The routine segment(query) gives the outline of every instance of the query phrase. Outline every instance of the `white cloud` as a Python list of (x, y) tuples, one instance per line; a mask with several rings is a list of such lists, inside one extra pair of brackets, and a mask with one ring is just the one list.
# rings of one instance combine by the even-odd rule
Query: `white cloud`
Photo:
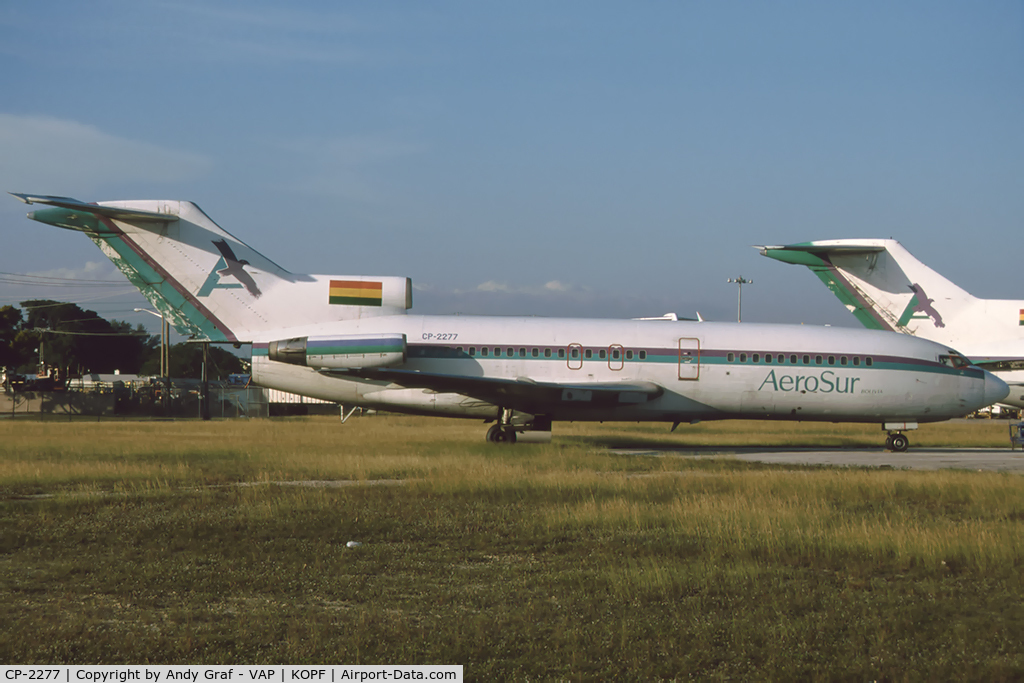
[(198, 154), (164, 148), (154, 144), (117, 137), (92, 126), (74, 121), (46, 116), (23, 116), (0, 113), (0, 188), (10, 191), (63, 194), (81, 193), (88, 194), (108, 184), (139, 181), (159, 183), (177, 182), (203, 175), (212, 166), (208, 159)]
[(499, 292), (514, 293), (516, 290), (506, 284), (493, 281), (488, 281), (478, 285), (475, 289), (476, 291), (489, 292)]
[[(429, 314), (461, 313), (466, 314), (548, 316), (563, 317), (626, 318), (659, 316), (672, 310), (682, 317), (693, 317), (692, 303), (681, 302), (677, 296), (663, 293), (627, 294), (620, 291), (607, 291), (555, 280), (539, 285), (512, 284), (490, 280), (469, 288), (446, 289), (428, 284), (416, 286), (417, 297), (416, 309), (418, 313)], [(703, 305), (704, 314), (712, 313), (712, 308)]]
[(46, 278), (76, 280), (102, 280), (122, 283), (127, 287), (132, 287), (129, 283), (110, 261), (88, 261), (83, 265), (76, 268), (58, 268), (24, 274), (33, 278)]
[[(491, 280), (482, 283), (469, 291), (500, 293), (533, 296), (579, 297), (590, 296), (591, 292), (589, 288), (572, 285), (555, 280), (548, 282), (541, 286), (527, 285), (512, 285)], [(457, 289), (455, 293), (461, 294), (466, 292)]]

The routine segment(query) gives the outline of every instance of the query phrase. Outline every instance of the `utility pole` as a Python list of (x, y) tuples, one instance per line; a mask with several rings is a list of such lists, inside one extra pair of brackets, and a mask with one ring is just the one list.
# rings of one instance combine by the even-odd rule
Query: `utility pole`
[(135, 308), (134, 312), (144, 312), (159, 317), (161, 321), (160, 375), (162, 384), (161, 399), (164, 410), (164, 415), (168, 417), (169, 411), (170, 388), (171, 386), (170, 378), (169, 355), (169, 342), (170, 334), (169, 323), (161, 313), (149, 309)]
[(737, 322), (741, 322), (742, 294), (742, 286), (745, 284), (752, 284), (753, 280), (748, 280), (742, 277), (735, 278), (731, 278), (726, 281), (729, 283), (736, 283), (738, 286), (738, 301)]
[(204, 420), (210, 420), (210, 400), (208, 375), (209, 357), (209, 342), (202, 342), (202, 351), (203, 355), (201, 379), (201, 412), (200, 417)]

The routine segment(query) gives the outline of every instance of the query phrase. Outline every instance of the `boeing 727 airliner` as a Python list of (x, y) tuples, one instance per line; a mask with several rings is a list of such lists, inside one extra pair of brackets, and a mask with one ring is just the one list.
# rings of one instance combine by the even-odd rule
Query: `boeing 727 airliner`
[(252, 378), (255, 384), (346, 404), (410, 413), (495, 420), (487, 435), (489, 442), (511, 442), (524, 432), (550, 432), (552, 421), (659, 421), (681, 423), (737, 418), (879, 423), (888, 432), (887, 447), (906, 450), (906, 429), (963, 415), (1002, 399), (1008, 390), (1005, 384), (945, 345), (886, 332), (797, 326), (655, 320), (614, 320), (410, 315), (412, 284), (406, 277), (298, 275), (286, 271), (217, 226), (193, 203), (181, 201), (122, 201), (88, 204), (70, 198), (15, 194), (23, 202), (51, 206), (28, 214), (36, 221), (86, 233), (179, 332), (201, 341), (253, 344)]

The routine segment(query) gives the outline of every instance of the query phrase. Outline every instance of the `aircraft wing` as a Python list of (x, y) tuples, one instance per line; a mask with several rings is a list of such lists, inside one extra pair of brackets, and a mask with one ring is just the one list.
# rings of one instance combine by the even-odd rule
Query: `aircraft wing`
[(64, 197), (40, 195), (34, 195), (19, 193), (9, 193), (26, 204), (43, 204), (65, 209), (74, 210), (115, 219), (126, 219), (166, 221), (171, 221), (179, 219), (177, 215), (166, 214), (116, 207), (85, 203), (72, 198)]
[(656, 399), (664, 393), (664, 389), (655, 383), (638, 381), (594, 383), (571, 383), (541, 382), (526, 378), (506, 379), (422, 372), (412, 370), (385, 368), (368, 368), (348, 371), (321, 371), (326, 374), (387, 381), (409, 388), (421, 388), (443, 393), (457, 393), (500, 406), (531, 414), (543, 414), (557, 408), (576, 407), (582, 408), (599, 407), (605, 408), (643, 403)]

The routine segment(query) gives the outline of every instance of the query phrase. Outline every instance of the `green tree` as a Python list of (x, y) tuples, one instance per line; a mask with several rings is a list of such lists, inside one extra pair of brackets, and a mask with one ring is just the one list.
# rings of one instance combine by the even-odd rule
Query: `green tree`
[(15, 345), (17, 335), (21, 328), (22, 322), (22, 315), (19, 309), (10, 305), (0, 306), (0, 368), (17, 368), (29, 359), (23, 357), (22, 350)]
[(128, 322), (105, 320), (94, 311), (83, 309), (74, 304), (45, 300), (28, 300), (20, 303), (27, 316), (23, 331), (33, 336), (42, 347), (45, 363), (62, 368), (62, 377), (76, 376), (85, 373), (110, 373), (116, 370), (126, 373), (137, 373), (146, 359), (159, 343), (140, 326), (133, 329)]

